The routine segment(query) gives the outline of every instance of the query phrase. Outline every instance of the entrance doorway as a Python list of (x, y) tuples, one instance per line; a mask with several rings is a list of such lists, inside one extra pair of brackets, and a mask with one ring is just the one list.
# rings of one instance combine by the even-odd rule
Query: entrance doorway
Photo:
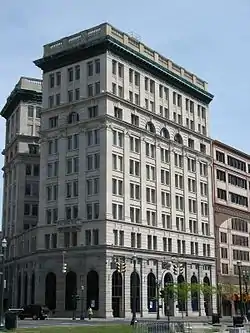
[(116, 271), (115, 271), (112, 276), (112, 303), (113, 317), (124, 317), (123, 308), (123, 287), (122, 274)]

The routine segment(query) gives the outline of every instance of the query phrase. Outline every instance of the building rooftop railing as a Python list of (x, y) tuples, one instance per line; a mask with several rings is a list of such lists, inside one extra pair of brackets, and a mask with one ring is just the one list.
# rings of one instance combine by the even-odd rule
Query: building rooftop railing
[(66, 37), (54, 42), (44, 45), (44, 52), (43, 56), (46, 57), (53, 55), (57, 53), (71, 49), (83, 44), (87, 42), (92, 42), (106, 36), (109, 36), (137, 52), (141, 53), (145, 57), (154, 62), (185, 79), (191, 83), (204, 90), (207, 91), (207, 82), (199, 78), (194, 74), (187, 71), (187, 70), (161, 55), (144, 44), (134, 37), (119, 30), (107, 23), (103, 23), (90, 29), (85, 30), (73, 35)]

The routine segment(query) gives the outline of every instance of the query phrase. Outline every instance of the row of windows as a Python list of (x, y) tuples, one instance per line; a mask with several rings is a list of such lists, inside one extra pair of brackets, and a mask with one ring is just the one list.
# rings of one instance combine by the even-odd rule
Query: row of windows
[[(229, 273), (229, 265), (225, 263), (222, 263), (221, 266), (221, 273), (224, 275), (228, 275)], [(238, 265), (233, 265), (233, 274), (238, 276), (239, 274), (239, 269)], [(248, 272), (249, 270), (249, 266), (242, 266), (242, 271), (244, 271)], [(231, 272), (230, 273), (231, 275)]]
[[(95, 220), (99, 218), (99, 202), (89, 202), (86, 204), (87, 220)], [(67, 205), (65, 208), (65, 219), (69, 220), (73, 220), (78, 218), (78, 207), (77, 203), (72, 205)], [(118, 220), (123, 220), (124, 216), (123, 205), (120, 203), (112, 203), (112, 211), (113, 219)], [(58, 208), (50, 208), (46, 210), (46, 219), (48, 224), (56, 223), (58, 218)], [(141, 224), (141, 213), (140, 208), (131, 206), (130, 209), (130, 214), (131, 222)], [(157, 226), (156, 211), (151, 210), (147, 210), (146, 213), (147, 224), (151, 226)], [(173, 229), (172, 223), (170, 215), (164, 213), (160, 216), (162, 216), (162, 227), (165, 229)], [(184, 217), (178, 216), (176, 218), (176, 224), (175, 228), (179, 231), (186, 232), (186, 227)], [(194, 234), (198, 234), (198, 224), (196, 220), (190, 219), (188, 224), (189, 232)], [(201, 223), (202, 229), (201, 231), (203, 235), (209, 235), (210, 231), (209, 229), (209, 225), (206, 221)]]
[[(184, 119), (182, 114), (178, 114), (174, 111), (173, 111), (171, 120), (178, 124), (183, 126), (184, 124)], [(163, 118), (170, 119), (170, 115), (169, 110), (168, 108), (163, 106), (164, 105), (159, 105), (159, 115), (163, 117)], [(135, 93), (134, 95), (133, 92), (129, 91), (129, 98), (130, 102), (135, 104), (139, 106), (140, 104), (139, 94)], [(155, 103), (153, 101), (149, 101), (146, 97), (145, 99), (145, 105), (144, 105), (146, 110), (149, 110), (155, 113), (156, 111), (155, 107)], [(123, 110), (120, 108), (114, 107), (114, 117), (123, 120)], [(197, 131), (203, 135), (207, 135), (207, 131), (206, 126), (199, 123), (197, 123)], [(140, 122), (139, 120), (139, 116), (132, 113), (131, 116), (131, 124), (136, 125), (134, 126), (139, 126)], [(195, 129), (195, 124), (194, 120), (187, 118), (186, 119), (186, 126), (190, 129), (194, 131)], [(123, 99), (123, 88), (120, 86), (118, 86), (118, 96)], [(114, 95), (117, 95), (117, 87), (115, 83), (113, 83), (112, 87), (112, 91)]]
[[(245, 207), (248, 207), (248, 198), (244, 196), (232, 192), (228, 192), (229, 201), (232, 203)], [(227, 191), (223, 189), (217, 188), (217, 197), (222, 200), (226, 201), (228, 200), (227, 195)]]
[[(124, 133), (120, 131), (116, 130), (113, 130), (113, 145), (120, 147), (124, 147)], [(160, 135), (167, 139), (171, 138), (170, 137), (168, 130), (166, 128), (162, 128), (161, 132), (160, 130)], [(177, 133), (174, 138), (175, 142), (181, 145), (183, 145), (183, 140), (180, 134), (178, 133)], [(150, 122), (146, 124), (146, 129), (150, 132), (155, 133), (155, 129), (154, 125)], [(200, 152), (206, 154), (206, 145), (202, 143), (200, 143)], [(189, 138), (188, 141), (188, 147), (194, 149), (194, 140)], [(139, 145), (138, 150), (139, 153), (140, 149), (140, 140), (138, 144)], [(150, 154), (153, 159), (155, 154), (155, 149), (154, 154)], [(135, 117), (133, 114), (133, 121), (136, 121), (134, 117)], [(146, 150), (147, 152), (147, 147), (148, 143), (146, 143)]]
[[(250, 164), (248, 164), (248, 171), (247, 168), (247, 164), (244, 162), (236, 158), (229, 155), (227, 155), (227, 164), (232, 167), (239, 170), (250, 173)], [(216, 160), (224, 164), (226, 163), (225, 155), (226, 154), (220, 151), (216, 150)]]
[[(76, 66), (68, 68), (67, 73), (67, 80), (69, 83), (75, 81), (79, 81), (81, 77), (81, 70), (80, 65), (76, 65)], [(95, 74), (100, 74), (100, 59), (96, 59), (96, 60), (88, 62), (86, 65), (87, 67), (87, 74), (89, 78)], [(49, 88), (60, 87), (62, 82), (62, 73), (58, 71), (49, 75)]]
[[(235, 186), (245, 189), (247, 189), (247, 180), (232, 174), (228, 173), (228, 183)], [(216, 175), (217, 179), (221, 181), (226, 182), (226, 172), (218, 169), (216, 171)], [(249, 189), (250, 187), (250, 182), (249, 184)]]
[[(63, 247), (66, 248), (79, 246), (79, 239), (77, 231), (72, 231), (74, 232), (64, 232), (63, 235)], [(97, 229), (88, 229), (86, 230), (85, 231), (85, 246), (92, 246), (99, 245), (99, 230)], [(44, 239), (45, 249), (57, 248), (59, 244), (58, 245), (58, 240), (59, 238), (57, 233), (52, 233), (54, 234), (46, 234), (44, 235)]]
[[(159, 240), (157, 236), (147, 235), (147, 249), (156, 251), (159, 250), (158, 245), (159, 247), (158, 240)], [(131, 234), (131, 248), (142, 248), (142, 234), (133, 232)], [(164, 252), (173, 252), (173, 239), (164, 237), (162, 239), (162, 248)], [(176, 242), (177, 253), (182, 254), (188, 254), (186, 246), (186, 241), (177, 239)], [(120, 237), (118, 239), (118, 231), (113, 229), (114, 241), (114, 245), (124, 246), (124, 235), (119, 234)], [(199, 246), (198, 242), (190, 241), (190, 249), (189, 254), (198, 256), (201, 255), (199, 252)], [(202, 256), (206, 257), (210, 257), (211, 253), (210, 244), (202, 244), (202, 252)]]
[[(86, 134), (87, 142), (87, 146), (99, 145), (100, 143), (100, 132), (99, 128), (94, 130), (89, 130)], [(79, 149), (79, 134), (74, 134), (67, 137), (67, 143), (66, 141), (67, 151), (69, 151)], [(59, 153), (58, 148), (58, 139), (56, 138), (48, 141), (48, 154), (50, 155)]]

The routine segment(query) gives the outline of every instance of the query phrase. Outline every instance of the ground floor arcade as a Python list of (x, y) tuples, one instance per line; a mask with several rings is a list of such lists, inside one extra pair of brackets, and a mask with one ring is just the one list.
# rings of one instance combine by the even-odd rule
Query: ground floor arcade
[[(156, 259), (145, 253), (138, 254), (133, 258), (133, 253), (117, 253), (117, 251), (99, 251), (84, 253), (76, 251), (69, 251), (64, 254), (60, 251), (48, 253), (43, 253), (8, 264), (8, 279), (7, 290), (9, 306), (17, 307), (33, 303), (45, 304), (59, 316), (71, 316), (75, 306), (72, 295), (76, 294), (80, 296), (80, 300), (77, 304), (78, 314), (82, 308), (86, 309), (91, 306), (96, 317), (130, 317), (133, 303), (136, 307), (138, 317), (156, 317), (157, 301), (157, 290), (171, 283), (181, 283), (185, 281), (189, 283), (203, 283), (215, 285), (215, 265), (213, 261), (183, 259), (183, 270), (181, 274), (173, 270), (173, 265), (166, 265), (170, 259), (174, 262), (175, 258), (160, 257)], [(168, 311), (171, 316), (205, 316), (204, 295), (193, 292), (184, 300), (169, 296), (160, 300), (160, 317), (168, 316)], [(216, 312), (216, 294), (208, 298), (210, 312)], [(125, 272), (117, 272), (116, 267), (117, 260), (125, 263)], [(62, 270), (63, 262), (67, 263), (67, 269), (64, 274)]]

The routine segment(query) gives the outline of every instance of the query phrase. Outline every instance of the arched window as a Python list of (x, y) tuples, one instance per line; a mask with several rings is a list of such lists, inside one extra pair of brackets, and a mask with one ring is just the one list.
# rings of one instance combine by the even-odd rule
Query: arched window
[(122, 304), (122, 286), (123, 288), (122, 279), (122, 275), (120, 272), (116, 271), (114, 271), (112, 275), (112, 304), (113, 316), (116, 317), (120, 317), (120, 312)]
[(177, 143), (182, 145), (183, 144), (183, 140), (180, 134), (178, 133), (177, 133), (174, 138), (174, 141), (177, 142)]
[(183, 275), (179, 275), (177, 279), (177, 285), (178, 301), (177, 299), (178, 304), (178, 308), (180, 312), (186, 311), (187, 293), (187, 289), (185, 283), (185, 281)]
[(161, 133), (160, 131), (161, 136), (167, 139), (169, 139), (170, 138), (168, 130), (166, 128), (162, 128)]
[(21, 279), (21, 273), (18, 274), (17, 283), (17, 307), (20, 308), (21, 306), (21, 282), (22, 284)]
[(211, 297), (211, 293), (210, 280), (207, 275), (206, 275), (203, 280), (203, 286), (204, 292), (203, 290), (204, 300), (204, 304), (205, 302), (204, 306), (208, 308), (206, 309), (210, 309)]
[(24, 299), (23, 301), (24, 305), (27, 305), (28, 301), (28, 276), (27, 272), (25, 272), (24, 277)]
[(87, 309), (91, 306), (93, 310), (98, 310), (99, 308), (99, 276), (97, 272), (93, 270), (92, 270), (88, 272), (87, 277), (87, 305), (86, 303)]
[(30, 300), (30, 304), (35, 304), (35, 272), (33, 272), (31, 278), (31, 287)]
[(199, 297), (198, 282), (197, 278), (194, 274), (191, 278), (191, 301), (192, 311), (198, 311), (198, 301)]
[(166, 296), (165, 295), (164, 302), (164, 312), (165, 316), (174, 316), (174, 305), (175, 299), (174, 295), (173, 282), (173, 278), (171, 274), (172, 273), (167, 272), (164, 277), (164, 288)]
[(147, 287), (148, 305), (148, 310), (154, 312), (152, 311), (156, 311), (156, 280), (155, 276), (152, 272), (148, 274), (147, 279)]
[(133, 271), (131, 274), (130, 279), (130, 288), (131, 310), (133, 310), (133, 304), (135, 304), (135, 306), (136, 312), (140, 312), (140, 278), (137, 272)]
[(70, 124), (75, 123), (79, 121), (79, 114), (75, 112), (71, 112), (68, 117), (68, 123)]
[(152, 133), (155, 133), (155, 127), (152, 122), (148, 122), (146, 125), (146, 130)]
[(75, 310), (76, 306), (73, 296), (77, 294), (77, 276), (75, 272), (71, 271), (69, 271), (66, 275), (65, 294), (65, 310)]
[(51, 272), (47, 274), (45, 281), (45, 304), (50, 310), (54, 310), (56, 307), (56, 277), (55, 273)]

